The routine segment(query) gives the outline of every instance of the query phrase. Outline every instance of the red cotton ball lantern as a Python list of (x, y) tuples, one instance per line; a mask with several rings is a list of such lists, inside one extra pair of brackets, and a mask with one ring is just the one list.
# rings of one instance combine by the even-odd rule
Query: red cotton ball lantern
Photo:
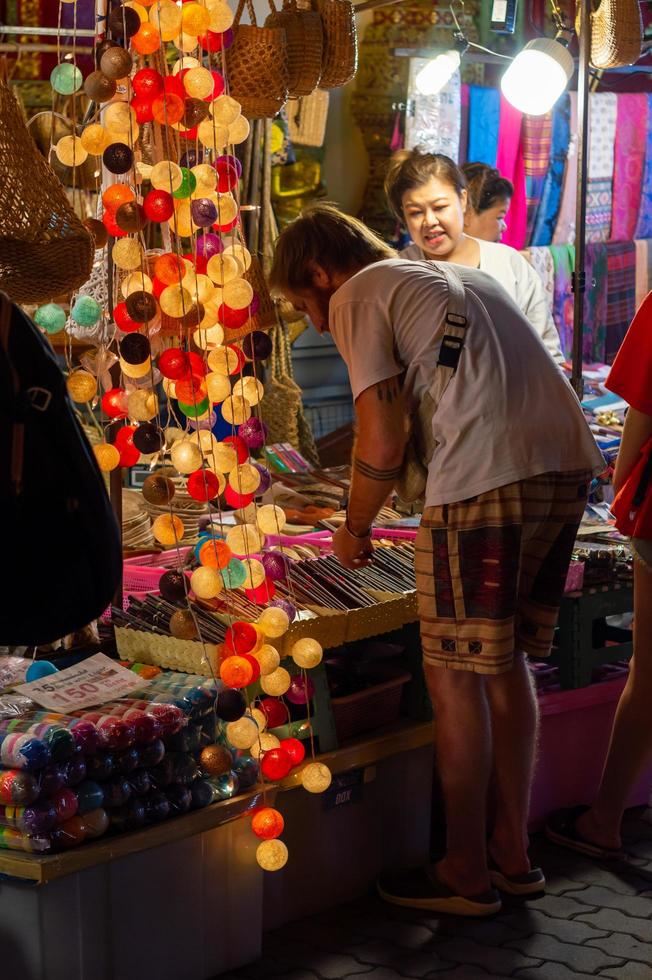
[(178, 401), (188, 405), (196, 405), (202, 402), (206, 398), (207, 392), (205, 382), (194, 374), (179, 380), (175, 386), (176, 397)]
[(141, 324), (133, 320), (129, 315), (125, 302), (119, 302), (113, 310), (113, 317), (118, 329), (124, 333), (130, 333), (140, 330)]
[(163, 92), (164, 88), (163, 78), (159, 72), (151, 68), (144, 68), (135, 73), (131, 81), (132, 87), (137, 97), (150, 102), (157, 96)]
[(153, 100), (152, 105), (153, 116), (156, 121), (162, 125), (169, 125), (178, 123), (183, 117), (185, 108), (183, 99), (173, 93), (167, 92)]
[(164, 80), (164, 90), (167, 95), (174, 95), (182, 100), (185, 100), (187, 94), (183, 82), (182, 77), (186, 70), (184, 70), (176, 75), (167, 75)]
[(238, 183), (238, 174), (236, 168), (230, 165), (225, 163), (216, 166), (217, 174), (217, 190), (221, 193), (227, 193), (234, 189)]
[(261, 771), (266, 778), (272, 781), (276, 781), (284, 779), (290, 772), (292, 768), (292, 763), (289, 755), (282, 748), (273, 748), (264, 753), (261, 762)]
[(125, 390), (122, 388), (114, 388), (105, 392), (102, 398), (101, 403), (102, 411), (110, 418), (116, 420), (127, 417), (128, 412), (127, 397)]
[(290, 737), (281, 740), (280, 747), (287, 753), (291, 760), (293, 767), (298, 765), (305, 759), (305, 749), (304, 745), (299, 739)]
[(246, 687), (251, 683), (253, 676), (253, 670), (249, 662), (242, 657), (236, 655), (232, 655), (224, 659), (220, 666), (220, 676), (225, 685), (230, 688), (239, 689)]
[(227, 223), (223, 224), (217, 224), (217, 223), (213, 226), (215, 230), (225, 234), (233, 230), (238, 225), (239, 221), (239, 217), (237, 214), (233, 219), (233, 220)]
[(278, 728), (287, 723), (289, 716), (288, 709), (279, 699), (272, 697), (265, 697), (260, 701), (258, 706), (265, 716), (267, 720), (267, 727), (270, 729)]
[(128, 233), (122, 229), (120, 227), (116, 222), (115, 217), (115, 212), (107, 210), (105, 210), (102, 217), (102, 221), (109, 235), (116, 238), (125, 237)]
[(204, 101), (211, 102), (217, 99), (224, 92), (225, 84), (223, 76), (217, 70), (211, 70), (211, 74), (213, 78), (213, 90), (209, 95), (204, 98)]
[(179, 348), (173, 347), (165, 350), (159, 355), (158, 362), (158, 367), (162, 375), (169, 380), (177, 381), (187, 376), (190, 372), (190, 363), (188, 358), (188, 354)]
[(199, 378), (203, 378), (207, 373), (207, 366), (202, 357), (195, 352), (188, 352), (189, 368), (192, 375)]
[(235, 330), (240, 328), (249, 320), (250, 316), (249, 308), (245, 308), (238, 310), (232, 309), (225, 304), (221, 304), (218, 308), (217, 314), (220, 324), (228, 329)]
[(284, 829), (284, 820), (279, 811), (271, 807), (262, 807), (253, 814), (251, 824), (252, 830), (256, 836), (263, 840), (269, 840), (278, 838), (282, 833)]
[(131, 100), (131, 106), (136, 114), (136, 120), (139, 125), (148, 122), (152, 122), (154, 118), (152, 102), (140, 97), (136, 96)]
[(145, 213), (150, 221), (160, 223), (164, 222), (170, 219), (174, 212), (174, 201), (172, 195), (166, 191), (158, 189), (152, 189), (146, 195), (143, 202)]
[(240, 656), (247, 661), (250, 665), (252, 669), (253, 674), (251, 683), (255, 683), (259, 679), (261, 675), (261, 671), (259, 662), (253, 655), (247, 654), (241, 654)]
[(213, 472), (206, 470), (197, 470), (190, 474), (187, 481), (187, 490), (189, 494), (193, 499), (204, 502), (214, 499), (219, 495), (219, 481), (217, 477)]
[(248, 460), (249, 456), (248, 448), (242, 439), (237, 436), (229, 436), (224, 438), (223, 442), (231, 445), (236, 452), (239, 466), (243, 464)]
[(231, 507), (235, 509), (244, 508), (253, 502), (254, 498), (254, 494), (240, 494), (233, 490), (231, 486), (228, 483), (224, 492), (225, 502)]
[(274, 598), (276, 590), (274, 582), (267, 577), (262, 584), (253, 589), (244, 589), (245, 593), (248, 599), (261, 607), (265, 605)]
[(244, 621), (236, 621), (227, 629), (224, 643), (227, 650), (232, 653), (239, 654), (250, 653), (255, 647), (258, 641), (258, 633), (253, 625)]

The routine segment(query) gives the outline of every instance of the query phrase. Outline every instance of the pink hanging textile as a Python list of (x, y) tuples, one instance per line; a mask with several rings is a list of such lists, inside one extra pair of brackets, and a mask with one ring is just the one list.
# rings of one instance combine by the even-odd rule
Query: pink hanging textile
[(648, 104), (647, 95), (643, 93), (618, 93), (612, 213), (611, 241), (631, 241), (635, 235), (641, 197), (648, 128)]
[(570, 140), (567, 153), (566, 167), (564, 172), (562, 196), (560, 209), (552, 241), (553, 244), (574, 244), (575, 238), (577, 174), (578, 158), (577, 110), (577, 92), (570, 90)]
[(507, 221), (507, 229), (501, 242), (517, 249), (525, 247), (527, 223), (527, 205), (525, 172), (522, 141), (521, 142), (522, 114), (510, 105), (501, 93), (498, 150), (496, 166), (501, 174), (512, 182), (514, 190)]

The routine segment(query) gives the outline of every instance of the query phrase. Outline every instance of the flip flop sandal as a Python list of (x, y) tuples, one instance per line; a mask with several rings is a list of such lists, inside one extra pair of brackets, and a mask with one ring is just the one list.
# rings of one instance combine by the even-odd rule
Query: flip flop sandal
[(546, 880), (542, 868), (535, 868), (526, 873), (515, 875), (509, 875), (501, 871), (497, 866), (493, 865), (489, 869), (491, 884), (500, 892), (515, 896), (525, 896), (544, 893), (546, 885)]
[(590, 809), (586, 804), (572, 808), (562, 809), (555, 812), (550, 816), (545, 828), (546, 837), (552, 842), (587, 856), (600, 860), (621, 860), (625, 858), (625, 852), (621, 849), (603, 847), (586, 839), (577, 829), (576, 822), (579, 817)]
[(438, 913), (469, 917), (484, 917), (496, 914), (501, 910), (502, 905), (499, 894), (492, 889), (478, 895), (461, 897), (437, 879), (433, 872), (429, 872), (427, 868), (409, 870), (384, 872), (379, 877), (377, 887), (380, 897), (393, 904), (409, 908), (422, 909)]

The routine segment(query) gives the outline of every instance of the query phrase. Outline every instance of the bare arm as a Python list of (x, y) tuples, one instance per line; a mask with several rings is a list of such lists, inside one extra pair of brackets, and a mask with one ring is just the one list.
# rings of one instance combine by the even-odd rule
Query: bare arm
[(369, 532), (374, 519), (392, 490), (399, 475), (405, 450), (406, 432), (406, 412), (400, 381), (402, 376), (398, 375), (365, 389), (356, 400), (357, 435), (352, 464), (352, 480), (347, 515), (347, 525), (336, 532), (333, 541), (335, 554), (346, 567), (354, 567), (365, 562), (371, 551)]
[(641, 449), (652, 435), (652, 416), (643, 413), (634, 408), (630, 407), (626, 416), (620, 449), (616, 463), (613, 482), (615, 491), (619, 492), (637, 462)]

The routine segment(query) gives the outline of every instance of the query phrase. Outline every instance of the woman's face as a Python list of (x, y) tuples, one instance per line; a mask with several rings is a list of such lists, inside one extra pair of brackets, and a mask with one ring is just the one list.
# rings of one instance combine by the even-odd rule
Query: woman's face
[(429, 257), (444, 259), (460, 244), (464, 231), (464, 217), (467, 201), (467, 194), (464, 189), (459, 196), (454, 186), (436, 177), (431, 177), (427, 182), (405, 193), (402, 200), (403, 214), (408, 231), (412, 239)]
[(506, 218), (510, 203), (510, 199), (503, 199), (495, 202), (488, 208), (478, 214), (471, 207), (467, 209), (464, 226), (466, 233), (473, 237), (492, 242), (499, 242), (507, 229)]

